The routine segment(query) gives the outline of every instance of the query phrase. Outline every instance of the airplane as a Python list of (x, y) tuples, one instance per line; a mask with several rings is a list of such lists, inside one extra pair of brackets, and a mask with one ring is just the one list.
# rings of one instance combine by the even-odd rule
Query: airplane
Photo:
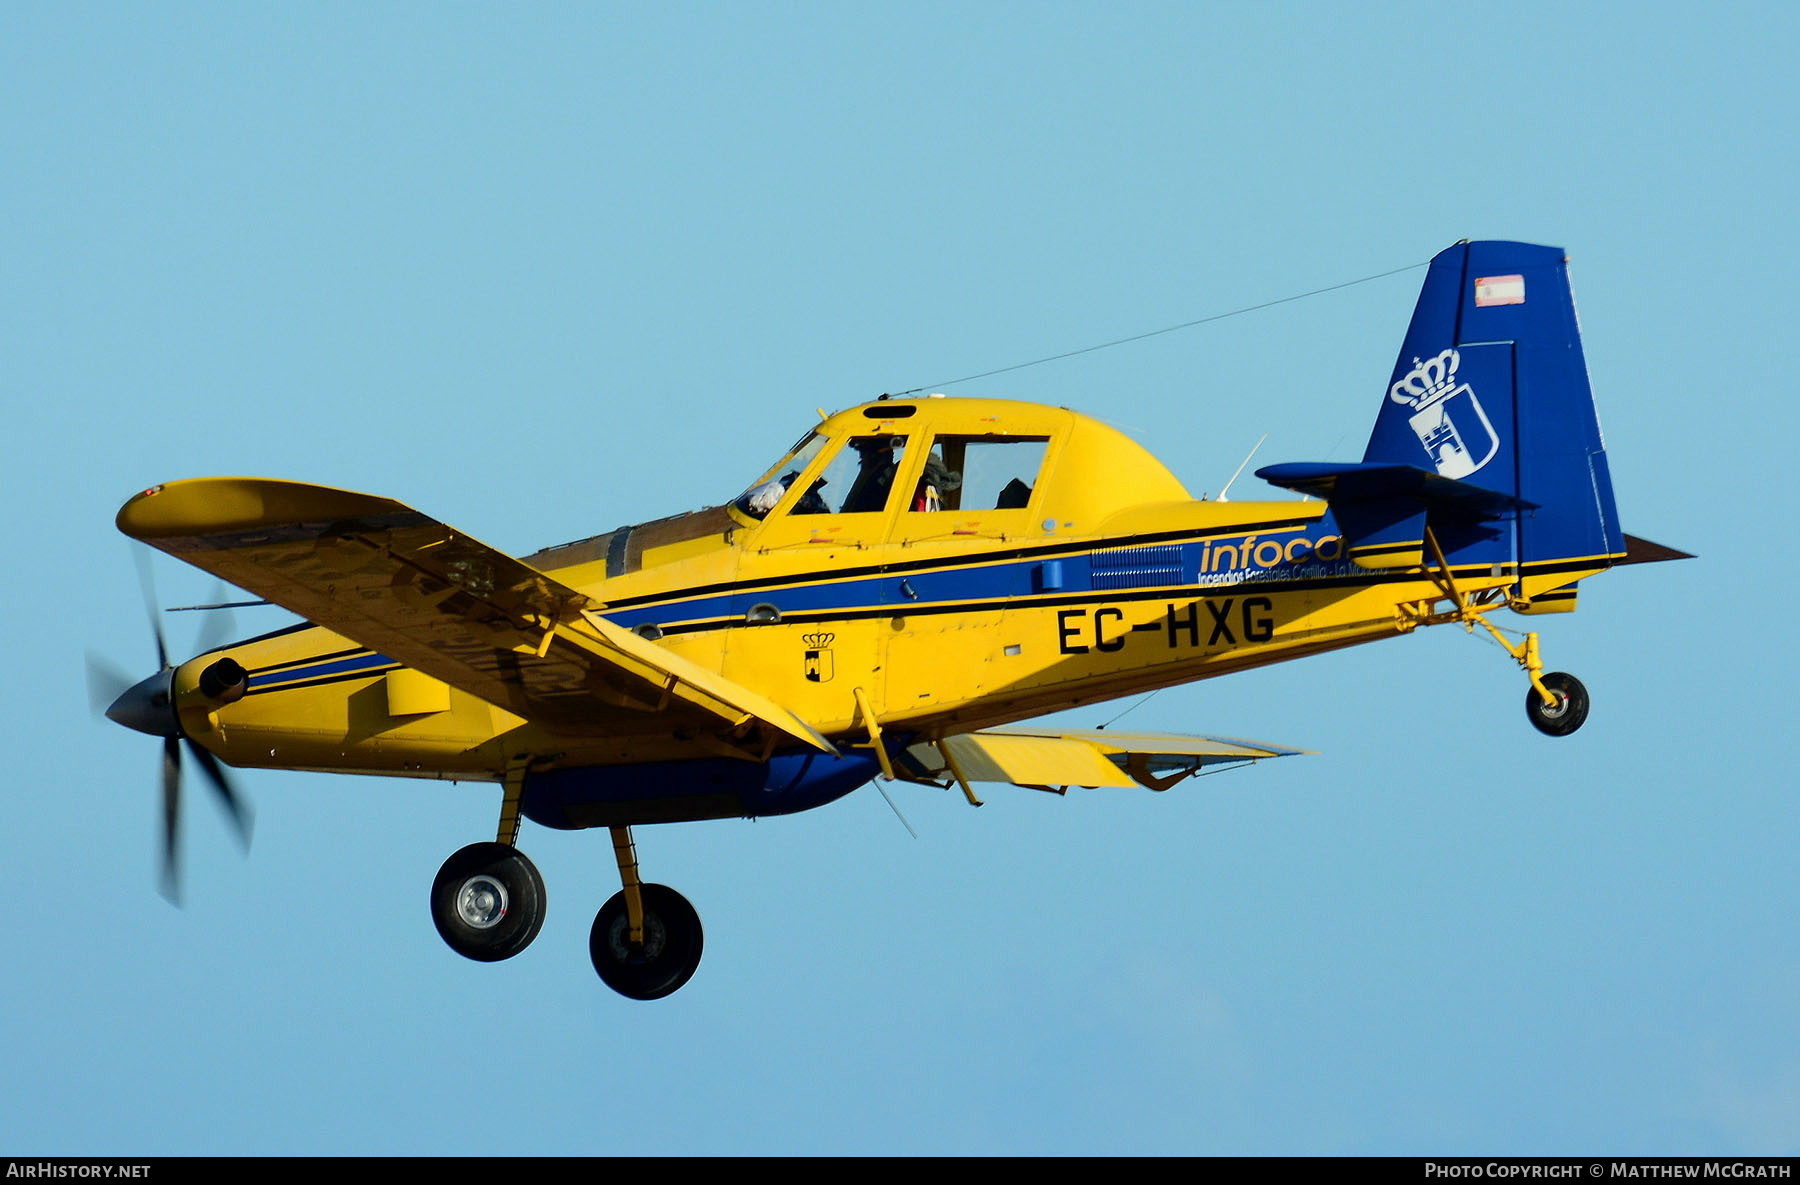
[(1525, 671), (1529, 723), (1554, 738), (1581, 728), (1591, 701), (1578, 678), (1544, 669), (1535, 631), (1514, 642), (1491, 616), (1574, 611), (1580, 581), (1620, 564), (1686, 557), (1621, 531), (1561, 248), (1464, 240), (1432, 259), (1361, 462), (1277, 463), (1256, 474), (1301, 500), (1197, 500), (1142, 445), (1096, 419), (1062, 408), (990, 398), (885, 397), (825, 416), (734, 500), (513, 558), (390, 498), (289, 481), (222, 476), (156, 484), (128, 500), (116, 516), (121, 532), (298, 615), (301, 623), (170, 663), (159, 635), (159, 671), (119, 694), (105, 714), (164, 741), (164, 888), (172, 887), (181, 756), (187, 751), (240, 825), (246, 812), (222, 765), (491, 782), (501, 790), (496, 838), (464, 846), (444, 863), (429, 892), (434, 923), (451, 950), (476, 961), (502, 961), (525, 950), (544, 923), (545, 882), (516, 844), (522, 819), (554, 829), (608, 828), (623, 888), (598, 910), (589, 951), (600, 980), (629, 999), (666, 998), (694, 975), (704, 947), (699, 914), (676, 890), (641, 879), (633, 828), (676, 821), (775, 816), (821, 807), (878, 778), (955, 789), (980, 806), (974, 784), (1168, 789), (1191, 776), (1301, 751), (1247, 740), (1033, 726), (1032, 717), (1450, 624), (1491, 634)]

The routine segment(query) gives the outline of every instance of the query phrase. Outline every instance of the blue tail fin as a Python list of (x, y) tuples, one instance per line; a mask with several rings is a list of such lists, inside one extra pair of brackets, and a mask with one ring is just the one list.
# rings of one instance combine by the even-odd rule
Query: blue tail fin
[(1558, 570), (1584, 574), (1616, 562), (1626, 550), (1589, 383), (1564, 253), (1560, 249), (1509, 242), (1476, 242), (1456, 244), (1433, 258), (1361, 465), (1283, 465), (1258, 472), (1276, 484), (1324, 495), (1345, 525), (1364, 534), (1367, 567), (1402, 563), (1428, 522), (1452, 564), (1512, 564), (1540, 590)]

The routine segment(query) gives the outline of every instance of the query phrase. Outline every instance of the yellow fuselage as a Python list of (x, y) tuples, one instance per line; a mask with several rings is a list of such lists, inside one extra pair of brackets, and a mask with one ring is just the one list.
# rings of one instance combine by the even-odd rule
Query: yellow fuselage
[[(524, 561), (603, 606), (604, 616), (788, 708), (827, 737), (866, 737), (872, 717), (886, 733), (929, 739), (1390, 636), (1419, 625), (1444, 589), (1423, 567), (1368, 569), (1351, 560), (1323, 502), (1196, 502), (1148, 452), (1111, 428), (1063, 409), (989, 400), (925, 399), (867, 405), (831, 416), (764, 478), (765, 497), (654, 522), (526, 556)], [(183, 665), (175, 684), (186, 732), (233, 765), (494, 780), (523, 758), (539, 769), (673, 760), (717, 754), (701, 741), (654, 725), (599, 737), (560, 734), (394, 662), (326, 629), (303, 625), (224, 650), (251, 673), (246, 695), (219, 707), (192, 693), (199, 671), (221, 651)], [(873, 440), (899, 458), (884, 477), (893, 490), (877, 508), (847, 512), (845, 457)], [(1500, 565), (1453, 574), (1462, 593), (1518, 587), (1519, 573)], [(996, 497), (977, 472), (989, 451), (1019, 470)], [(822, 491), (844, 504), (807, 507), (803, 491)], [(1587, 573), (1561, 571), (1553, 581), (1562, 585)]]

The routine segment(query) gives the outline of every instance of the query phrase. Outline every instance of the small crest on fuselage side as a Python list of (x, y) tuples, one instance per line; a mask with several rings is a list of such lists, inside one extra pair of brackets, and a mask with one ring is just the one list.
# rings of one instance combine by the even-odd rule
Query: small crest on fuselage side
[(803, 634), (805, 678), (810, 682), (823, 683), (831, 681), (834, 674), (834, 659), (831, 646), (836, 634), (829, 632)]

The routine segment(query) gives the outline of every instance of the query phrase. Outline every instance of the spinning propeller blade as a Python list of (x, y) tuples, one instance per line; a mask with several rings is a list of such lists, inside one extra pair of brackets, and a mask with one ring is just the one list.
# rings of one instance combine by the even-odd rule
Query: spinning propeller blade
[(104, 717), (108, 708), (135, 682), (126, 673), (103, 658), (89, 651), (86, 657), (86, 679), (90, 708), (95, 715)]
[(168, 736), (163, 745), (161, 771), (161, 790), (163, 813), (163, 844), (161, 874), (161, 893), (173, 904), (179, 905), (179, 814), (181, 791), (181, 742), (178, 736)]
[[(156, 674), (137, 682), (101, 658), (88, 655), (88, 691), (93, 710), (122, 725), (163, 739), (160, 774), (163, 827), (160, 886), (162, 895), (179, 905), (180, 853), (179, 817), (182, 794), (182, 760), (184, 748), (191, 754), (246, 850), (250, 843), (252, 815), (216, 756), (185, 734), (172, 697), (174, 671), (157, 607), (153, 577), (146, 557), (135, 552), (143, 596), (159, 665)], [(215, 629), (208, 627), (205, 651), (218, 646)]]

